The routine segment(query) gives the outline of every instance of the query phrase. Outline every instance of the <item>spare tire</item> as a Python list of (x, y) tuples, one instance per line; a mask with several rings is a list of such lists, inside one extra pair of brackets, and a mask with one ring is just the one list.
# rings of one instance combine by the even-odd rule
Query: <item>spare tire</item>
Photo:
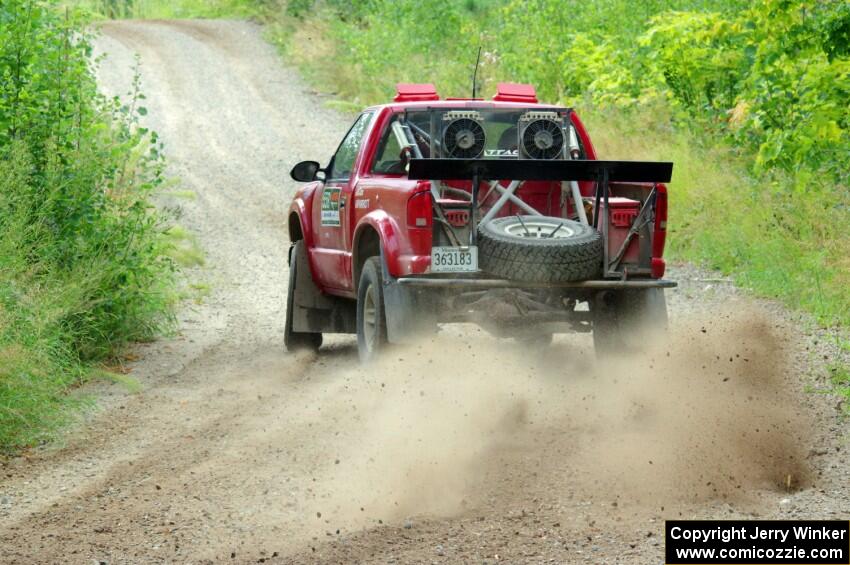
[(508, 279), (540, 283), (565, 282), (598, 278), (601, 273), (603, 246), (601, 234), (593, 227), (574, 221), (556, 217), (536, 216), (512, 216), (494, 219), (479, 226), (479, 266), (483, 271)]

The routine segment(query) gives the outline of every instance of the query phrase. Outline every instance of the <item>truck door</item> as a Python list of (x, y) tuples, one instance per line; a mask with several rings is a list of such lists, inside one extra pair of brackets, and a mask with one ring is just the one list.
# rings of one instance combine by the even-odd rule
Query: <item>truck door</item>
[(348, 235), (350, 210), (353, 205), (352, 194), (356, 180), (355, 173), (361, 146), (373, 116), (370, 111), (360, 115), (342, 141), (326, 170), (324, 183), (313, 200), (313, 225), (316, 232), (315, 245), (312, 251), (314, 263), (318, 268), (317, 277), (324, 286), (342, 290), (351, 290), (351, 253), (348, 247)]

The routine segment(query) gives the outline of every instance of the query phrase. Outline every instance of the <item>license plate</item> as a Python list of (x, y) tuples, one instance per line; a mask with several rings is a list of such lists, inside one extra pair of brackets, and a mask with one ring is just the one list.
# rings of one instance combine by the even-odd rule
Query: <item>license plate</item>
[(478, 270), (478, 252), (477, 247), (473, 246), (467, 247), (433, 247), (431, 254), (431, 272), (474, 272)]

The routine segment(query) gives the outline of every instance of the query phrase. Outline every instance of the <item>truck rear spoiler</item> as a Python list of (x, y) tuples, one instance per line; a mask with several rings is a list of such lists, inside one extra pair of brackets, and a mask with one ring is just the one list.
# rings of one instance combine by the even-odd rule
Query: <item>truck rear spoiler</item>
[(674, 163), (668, 162), (580, 160), (482, 159), (419, 159), (415, 158), (410, 161), (408, 178), (412, 179), (431, 180), (473, 180), (476, 176), (480, 180), (586, 181), (615, 182), (658, 183), (670, 182)]

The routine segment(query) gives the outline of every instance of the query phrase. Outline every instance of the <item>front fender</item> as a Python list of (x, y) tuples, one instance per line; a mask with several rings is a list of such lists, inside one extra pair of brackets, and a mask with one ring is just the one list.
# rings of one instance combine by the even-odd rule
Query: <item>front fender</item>
[(298, 227), (307, 249), (313, 248), (313, 238), (312, 213), (311, 215), (313, 195), (319, 183), (312, 183), (301, 188), (297, 191), (289, 208), (288, 217), (288, 229), (290, 237), (290, 241), (294, 243), (295, 234), (294, 227), (291, 225), (293, 213), (296, 216), (299, 223)]

